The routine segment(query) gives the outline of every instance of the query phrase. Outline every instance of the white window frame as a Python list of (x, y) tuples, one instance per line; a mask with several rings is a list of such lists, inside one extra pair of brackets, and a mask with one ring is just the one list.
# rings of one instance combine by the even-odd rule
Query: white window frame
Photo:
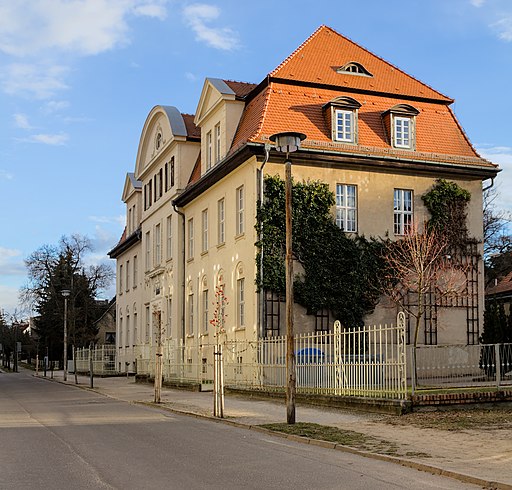
[(168, 338), (172, 338), (172, 332), (173, 334), (172, 327), (172, 296), (167, 297), (167, 334)]
[(149, 342), (150, 337), (151, 323), (151, 318), (150, 307), (146, 305), (146, 317), (145, 328), (145, 332), (144, 339), (145, 337), (145, 342)]
[(220, 123), (219, 123), (217, 124), (216, 124), (214, 129), (215, 133), (215, 163), (218, 163), (221, 159), (221, 130)]
[(188, 256), (187, 254), (188, 259), (192, 259), (194, 256), (194, 220), (195, 219), (191, 218), (188, 221), (188, 247), (187, 245)]
[(237, 279), (237, 323), (238, 327), (245, 327), (245, 279), (246, 278), (242, 277)]
[(334, 131), (335, 141), (344, 142), (355, 143), (356, 127), (356, 114), (354, 110), (340, 109), (335, 109), (334, 114)]
[(245, 232), (244, 214), (244, 186), (242, 185), (236, 189), (236, 235), (241, 235)]
[(344, 232), (357, 232), (357, 186), (350, 184), (336, 184), (336, 223)]
[(119, 288), (119, 294), (122, 294), (123, 292), (123, 264), (120, 264), (119, 267), (119, 278), (118, 282)]
[(213, 150), (212, 145), (212, 132), (208, 130), (206, 137), (206, 169), (207, 171), (211, 169), (212, 165), (212, 154)]
[(402, 148), (409, 149), (413, 148), (413, 130), (414, 121), (412, 117), (408, 117), (393, 115), (393, 139), (394, 147), (398, 148)]
[(209, 318), (209, 299), (208, 288), (205, 286), (203, 286), (202, 295), (202, 326), (203, 332), (201, 333), (205, 334), (208, 332)]
[(126, 261), (125, 280), (126, 284), (125, 285), (125, 291), (128, 292), (130, 288), (130, 269), (129, 264), (130, 266), (130, 261), (128, 260)]
[(145, 270), (148, 271), (151, 269), (151, 232), (147, 231), (145, 235)]
[(202, 251), (203, 253), (208, 251), (208, 245), (209, 247), (208, 240), (208, 209), (206, 209), (202, 211), (201, 219), (202, 225), (202, 241), (201, 239), (202, 245)]
[(221, 245), (225, 243), (225, 199), (223, 198), (218, 201), (217, 205), (218, 213), (218, 245)]
[(394, 189), (394, 213), (393, 230), (395, 235), (404, 235), (409, 231), (410, 231), (413, 225), (414, 207), (414, 195), (412, 190), (404, 189)]
[(188, 298), (188, 335), (192, 336), (193, 334), (194, 336), (194, 295), (193, 291), (189, 291)]
[(159, 223), (155, 225), (155, 250), (154, 265), (155, 267), (160, 265), (161, 263), (161, 227), (160, 223)]
[(168, 260), (172, 259), (173, 253), (173, 247), (172, 240), (173, 236), (172, 231), (172, 216), (168, 216), (166, 222), (167, 239), (166, 240), (166, 256), (167, 260)]
[(134, 255), (133, 260), (133, 288), (136, 288), (138, 283), (138, 256), (136, 255)]

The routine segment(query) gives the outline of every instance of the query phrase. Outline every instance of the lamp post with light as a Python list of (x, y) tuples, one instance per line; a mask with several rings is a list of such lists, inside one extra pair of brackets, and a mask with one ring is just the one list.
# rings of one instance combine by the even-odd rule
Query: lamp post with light
[(63, 353), (63, 357), (64, 369), (63, 373), (64, 381), (67, 381), (67, 314), (68, 298), (70, 295), (70, 290), (66, 289), (60, 291), (64, 299), (64, 336), (63, 343), (64, 341)]
[(270, 136), (270, 140), (276, 144), (275, 149), (279, 152), (285, 154), (285, 208), (286, 226), (285, 230), (286, 238), (286, 255), (285, 268), (286, 290), (285, 295), (286, 317), (286, 334), (287, 338), (286, 351), (286, 373), (287, 379), (286, 394), (287, 424), (295, 424), (296, 369), (295, 364), (294, 341), (293, 312), (294, 301), (293, 294), (293, 262), (292, 239), (292, 187), (291, 164), (289, 153), (299, 150), (301, 141), (305, 139), (306, 135), (295, 132), (282, 132)]

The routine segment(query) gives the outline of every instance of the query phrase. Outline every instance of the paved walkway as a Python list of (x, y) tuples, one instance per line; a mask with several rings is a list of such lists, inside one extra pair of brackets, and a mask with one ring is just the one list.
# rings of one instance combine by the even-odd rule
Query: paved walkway
[[(388, 458), (402, 464), (433, 472), (455, 477), (464, 481), (480, 484), (486, 488), (512, 489), (512, 429), (473, 430), (452, 431), (392, 425), (386, 422), (394, 416), (298, 405), (296, 412), (297, 422), (311, 422), (351, 430), (387, 441), (394, 447), (393, 456)], [(225, 402), (225, 421), (249, 427), (269, 423), (286, 422), (286, 411), (284, 401), (280, 400), (249, 398), (238, 395), (227, 395)], [(99, 393), (129, 402), (151, 403), (154, 398), (153, 385), (135, 382), (134, 377), (94, 378), (94, 390)], [(213, 394), (170, 389), (163, 387), (161, 406), (169, 410), (205, 417), (212, 417)], [(78, 376), (79, 386), (85, 388), (89, 387), (89, 378)], [(63, 382), (62, 372), (54, 372), (55, 381)], [(74, 384), (74, 375), (68, 375), (68, 384)]]

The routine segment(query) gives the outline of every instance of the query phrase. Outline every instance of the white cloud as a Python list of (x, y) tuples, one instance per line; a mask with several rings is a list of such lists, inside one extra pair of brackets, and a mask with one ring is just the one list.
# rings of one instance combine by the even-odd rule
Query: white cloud
[(473, 6), (477, 7), (477, 8), (482, 6), (485, 2), (487, 0), (470, 0), (470, 2)]
[(50, 50), (57, 50), (82, 55), (94, 55), (127, 44), (129, 40), (128, 33), (129, 29), (127, 19), (131, 15), (144, 16), (161, 19), (166, 17), (165, 0), (39, 0), (0, 0), (0, 51), (12, 56), (29, 56)]
[(28, 129), (26, 130), (32, 129), (32, 127), (28, 120), (28, 118), (25, 114), (19, 113), (17, 113), (13, 115), (15, 126), (22, 129)]
[(198, 77), (192, 73), (190, 72), (186, 72), (185, 74), (185, 78), (190, 81), (194, 82), (197, 81)]
[(69, 103), (68, 101), (60, 100), (61, 101), (56, 100), (52, 100), (45, 103), (44, 108), (45, 112), (50, 113), (60, 112), (68, 108), (70, 104)]
[(24, 275), (26, 271), (22, 258), (22, 254), (20, 250), (0, 247), (0, 276), (9, 275)]
[(226, 50), (232, 50), (238, 48), (239, 44), (238, 34), (229, 28), (213, 27), (208, 26), (211, 22), (217, 20), (220, 14), (220, 9), (214, 5), (202, 4), (198, 3), (189, 5), (183, 9), (183, 13), (185, 21), (192, 29), (195, 32), (197, 41), (205, 42), (207, 45), (217, 49)]
[(124, 227), (126, 218), (125, 215), (119, 215), (117, 216), (89, 216), (88, 219), (93, 222), (104, 224), (106, 223), (113, 224), (111, 223), (118, 224)]
[(13, 63), (5, 67), (2, 74), (0, 74), (0, 81), (5, 92), (11, 95), (23, 95), (43, 99), (51, 97), (56, 91), (68, 88), (64, 80), (64, 78), (68, 71), (66, 67), (59, 65)]
[(0, 308), (8, 312), (14, 312), (19, 306), (18, 295), (19, 297), (19, 292), (17, 288), (3, 285), (0, 285)]
[(59, 146), (63, 145), (67, 142), (69, 138), (67, 134), (63, 133), (57, 134), (40, 134), (32, 135), (27, 141), (35, 143), (40, 143), (53, 146)]
[(506, 16), (491, 25), (491, 29), (492, 28), (497, 31), (499, 38), (505, 41), (512, 41), (512, 16)]
[(11, 180), (14, 178), (13, 174), (1, 169), (0, 170), (0, 180)]
[(477, 148), (477, 149), (481, 156), (499, 165), (501, 170), (496, 179), (495, 184), (498, 189), (498, 197), (496, 201), (497, 208), (512, 212), (512, 195), (509, 190), (512, 188), (512, 147), (483, 145)]
[(167, 16), (167, 12), (165, 7), (163, 4), (153, 3), (149, 3), (140, 5), (134, 7), (134, 15), (145, 16), (159, 19), (160, 20), (164, 20)]

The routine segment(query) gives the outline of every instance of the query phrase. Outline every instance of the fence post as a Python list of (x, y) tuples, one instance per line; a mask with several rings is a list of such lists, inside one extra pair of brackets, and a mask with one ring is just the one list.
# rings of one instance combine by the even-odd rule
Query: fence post
[(90, 342), (89, 349), (89, 362), (90, 382), (90, 387), (92, 390), (93, 386), (93, 342)]
[(498, 388), (500, 387), (501, 381), (501, 363), (500, 348), (500, 344), (495, 344), (495, 361), (496, 383)]

